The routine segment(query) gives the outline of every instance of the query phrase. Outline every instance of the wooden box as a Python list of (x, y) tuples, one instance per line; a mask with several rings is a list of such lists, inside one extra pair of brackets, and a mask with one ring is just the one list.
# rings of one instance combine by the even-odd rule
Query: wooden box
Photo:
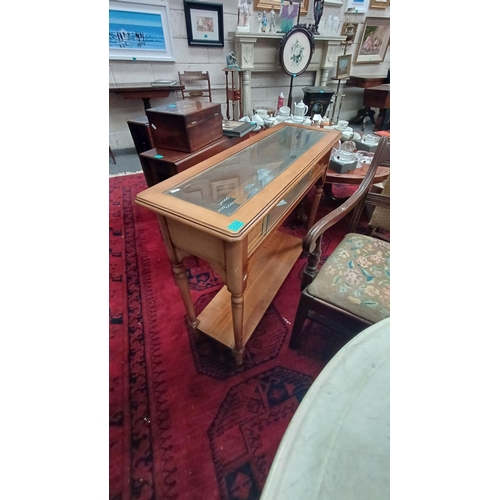
[(191, 153), (223, 137), (221, 106), (220, 103), (214, 103), (191, 100), (186, 100), (167, 105), (146, 110), (155, 147), (171, 149)]

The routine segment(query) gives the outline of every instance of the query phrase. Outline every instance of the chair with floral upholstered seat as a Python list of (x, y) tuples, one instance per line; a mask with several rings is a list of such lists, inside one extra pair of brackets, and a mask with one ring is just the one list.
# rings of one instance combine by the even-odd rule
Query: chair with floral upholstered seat
[[(355, 233), (360, 214), (366, 202), (389, 209), (390, 200), (388, 195), (369, 192), (378, 166), (386, 159), (389, 153), (388, 139), (384, 136), (380, 141), (368, 171), (355, 193), (340, 206), (314, 224), (307, 234), (303, 242), (303, 250), (308, 256), (308, 263), (304, 272), (301, 287), (302, 291), (290, 341), (290, 348), (299, 348), (303, 328), (306, 320), (312, 320), (351, 338), (368, 326), (390, 316), (390, 243), (371, 236)], [(352, 211), (350, 231), (327, 259), (319, 271), (317, 267), (321, 256), (321, 241), (325, 231)]]

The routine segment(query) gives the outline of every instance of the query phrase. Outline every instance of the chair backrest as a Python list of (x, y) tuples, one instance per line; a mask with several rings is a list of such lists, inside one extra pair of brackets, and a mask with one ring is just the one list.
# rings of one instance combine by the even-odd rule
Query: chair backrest
[[(370, 219), (369, 225), (372, 230), (372, 235), (377, 229), (390, 232), (390, 209), (386, 207), (376, 206)], [(390, 173), (385, 182), (381, 195), (384, 196), (390, 197)]]
[(182, 73), (178, 71), (178, 78), (179, 84), (184, 86), (184, 89), (181, 91), (183, 100), (188, 99), (208, 98), (211, 103), (212, 101), (210, 78), (208, 71), (204, 72), (200, 71), (186, 71)]

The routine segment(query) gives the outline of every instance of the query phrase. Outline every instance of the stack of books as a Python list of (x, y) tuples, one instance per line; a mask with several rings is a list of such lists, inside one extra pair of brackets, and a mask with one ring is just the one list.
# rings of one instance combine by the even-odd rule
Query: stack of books
[(256, 126), (256, 122), (237, 121), (227, 120), (223, 120), (222, 123), (223, 131), (223, 135), (230, 137), (241, 137), (253, 130)]
[(172, 80), (161, 79), (151, 82), (152, 87), (153, 86), (173, 86), (177, 84), (179, 82), (176, 80)]

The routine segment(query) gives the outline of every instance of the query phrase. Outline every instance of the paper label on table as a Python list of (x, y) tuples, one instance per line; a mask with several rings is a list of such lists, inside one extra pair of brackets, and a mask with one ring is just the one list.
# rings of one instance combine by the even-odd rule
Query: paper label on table
[[(232, 215), (241, 205), (237, 203), (231, 202), (221, 206), (217, 211), (219, 213), (225, 215)], [(232, 229), (230, 226), (229, 227)]]
[(244, 226), (244, 222), (239, 221), (235, 220), (227, 228), (233, 231), (237, 231), (242, 227)]

